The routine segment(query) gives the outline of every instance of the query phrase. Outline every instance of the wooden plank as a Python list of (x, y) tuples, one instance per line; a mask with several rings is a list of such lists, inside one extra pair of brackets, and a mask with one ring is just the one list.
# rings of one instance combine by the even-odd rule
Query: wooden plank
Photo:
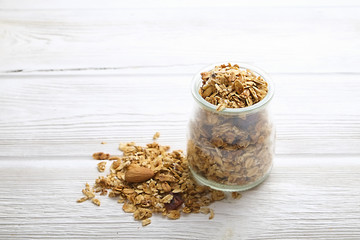
[(134, 8), (173, 8), (196, 7), (221, 7), (225, 6), (236, 7), (312, 7), (320, 7), (324, 8), (329, 7), (339, 7), (348, 6), (352, 7), (360, 5), (358, 1), (354, 0), (345, 0), (341, 1), (331, 0), (309, 0), (295, 1), (275, 0), (270, 2), (265, 0), (256, 0), (252, 1), (240, 0), (224, 0), (220, 2), (215, 0), (200, 0), (196, 1), (186, 0), (176, 0), (172, 1), (160, 0), (152, 0), (151, 2), (144, 0), (124, 0), (120, 2), (115, 0), (107, 0), (106, 2), (102, 2), (94, 0), (79, 0), (75, 2), (70, 0), (63, 0), (60, 2), (56, 1), (32, 0), (31, 2), (19, 0), (2, 0), (0, 5), (1, 9), (11, 10), (15, 9), (19, 10), (46, 9), (46, 10), (53, 9), (101, 9)]
[[(193, 102), (190, 92), (191, 75), (167, 76), (133, 76), (121, 75), (75, 76), (67, 75), (57, 76), (10, 76), (2, 78), (0, 92), (0, 157), (37, 156), (87, 156), (102, 148), (100, 141), (110, 142), (106, 149), (112, 151), (116, 149), (119, 142), (135, 141), (145, 143), (152, 141), (153, 134), (157, 131), (161, 132), (160, 142), (170, 145), (175, 148), (185, 149), (186, 141), (187, 122), (190, 115)], [(273, 112), (277, 127), (277, 154), (360, 154), (358, 144), (359, 140), (360, 110), (357, 105), (360, 100), (360, 95), (353, 93), (360, 92), (359, 75), (313, 74), (294, 75), (288, 74), (273, 74), (276, 87), (275, 99), (273, 101)]]
[(197, 214), (185, 216), (178, 220), (171, 221), (157, 215), (152, 217), (152, 224), (142, 229), (140, 223), (133, 220), (131, 214), (124, 213), (117, 201), (101, 196), (102, 207), (97, 207), (89, 202), (78, 204), (74, 201), (82, 195), (81, 190), (85, 182), (92, 183), (99, 174), (96, 169), (96, 161), (70, 157), (54, 159), (20, 158), (0, 160), (1, 191), (0, 202), (0, 239), (23, 239), (27, 238), (46, 239), (91, 239), (95, 238), (110, 239), (170, 239), (244, 239), (360, 239), (360, 191), (358, 185), (360, 174), (359, 155), (350, 157), (344, 156), (339, 157), (329, 156), (319, 157), (277, 156), (272, 174), (268, 180), (255, 189), (245, 192), (240, 200), (227, 199), (211, 205), (215, 211), (215, 218), (208, 221), (208, 216)]
[(178, 8), (170, 6), (166, 8), (131, 8), (109, 9), (11, 10), (1, 11), (0, 18), (1, 35), (0, 48), (0, 71), (3, 73), (55, 71), (85, 71), (97, 70), (135, 73), (148, 70), (152, 73), (194, 73), (201, 66), (216, 62), (235, 60), (256, 64), (273, 73), (311, 73), (358, 72), (358, 67), (356, 63), (360, 62), (360, 34), (356, 27), (359, 21), (359, 7), (353, 5), (352, 0), (350, 5), (325, 8), (313, 7), (259, 7), (250, 6), (194, 7)]

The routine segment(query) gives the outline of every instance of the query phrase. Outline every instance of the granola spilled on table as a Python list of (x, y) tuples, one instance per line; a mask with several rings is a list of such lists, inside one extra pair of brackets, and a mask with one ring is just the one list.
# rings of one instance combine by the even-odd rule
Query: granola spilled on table
[[(123, 212), (132, 213), (135, 220), (142, 220), (142, 227), (151, 223), (150, 217), (154, 213), (158, 213), (170, 219), (176, 219), (180, 218), (181, 214), (196, 213), (210, 214), (209, 220), (214, 217), (214, 210), (207, 208), (212, 202), (224, 199), (225, 195), (222, 191), (214, 190), (206, 186), (200, 186), (192, 178), (189, 169), (187, 159), (181, 150), (169, 151), (170, 146), (162, 146), (155, 142), (148, 144), (144, 147), (138, 146), (133, 142), (119, 144), (119, 149), (123, 152), (123, 156), (105, 156), (109, 159), (117, 159), (111, 164), (110, 173), (106, 176), (101, 176), (96, 180), (93, 189), (88, 183), (83, 191), (84, 197), (77, 201), (82, 202), (89, 200), (100, 207), (100, 201), (95, 198), (95, 193), (100, 193), (100, 195), (107, 195), (112, 198), (117, 198), (119, 203), (123, 203)], [(104, 153), (94, 153), (95, 159), (103, 158)]]
[(257, 75), (250, 70), (241, 69), (238, 65), (225, 65), (217, 66), (210, 71), (201, 73), (202, 81), (202, 85), (199, 90), (200, 96), (217, 107), (215, 112), (200, 106), (197, 107), (189, 125), (190, 132), (188, 141), (187, 154), (189, 165), (196, 174), (206, 179), (219, 184), (243, 186), (256, 182), (264, 177), (271, 169), (274, 148), (273, 144), (274, 132), (272, 123), (266, 108), (251, 112), (235, 114), (224, 114), (220, 112), (226, 108), (244, 108), (259, 102), (265, 97), (268, 92), (268, 85), (262, 77)]

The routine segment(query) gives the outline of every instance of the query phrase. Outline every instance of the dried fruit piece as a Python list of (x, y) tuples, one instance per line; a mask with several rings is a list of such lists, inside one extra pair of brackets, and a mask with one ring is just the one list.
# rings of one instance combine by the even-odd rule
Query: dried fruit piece
[(143, 182), (153, 177), (154, 175), (154, 171), (148, 168), (135, 165), (132, 165), (128, 167), (128, 169), (125, 174), (125, 180), (128, 182), (136, 183)]
[(166, 211), (167, 210), (174, 210), (179, 208), (183, 203), (184, 202), (181, 196), (181, 194), (177, 193), (172, 193), (173, 197), (170, 202), (165, 204)]

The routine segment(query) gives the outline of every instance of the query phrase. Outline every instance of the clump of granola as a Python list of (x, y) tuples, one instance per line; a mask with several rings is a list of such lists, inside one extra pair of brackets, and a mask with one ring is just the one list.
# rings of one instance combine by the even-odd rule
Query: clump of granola
[(215, 68), (207, 72), (201, 72), (202, 81), (202, 85), (199, 91), (200, 95), (207, 101), (212, 104), (217, 106), (217, 110), (220, 111), (226, 108), (241, 108), (253, 105), (262, 100), (268, 92), (267, 83), (261, 76), (257, 76), (255, 73), (248, 69), (242, 69), (236, 64), (232, 66), (229, 62), (228, 65), (215, 66)]
[(92, 199), (95, 197), (95, 194), (93, 190), (87, 182), (85, 185), (85, 187), (82, 191), (82, 192), (84, 196), (84, 197), (81, 198), (76, 201), (79, 203), (84, 202), (84, 201)]
[(93, 189), (87, 184), (83, 192), (86, 196), (77, 201), (82, 202), (91, 199), (94, 204), (100, 206), (100, 201), (94, 199), (95, 192), (105, 196), (109, 190), (108, 197), (117, 198), (119, 203), (123, 203), (123, 211), (129, 213), (133, 213), (134, 219), (142, 221), (142, 225), (145, 226), (151, 223), (150, 218), (153, 213), (159, 213), (171, 219), (179, 219), (182, 213), (199, 213), (210, 214), (209, 220), (213, 218), (214, 214), (213, 210), (207, 207), (213, 202), (221, 200), (225, 198), (225, 194), (221, 191), (213, 190), (205, 186), (199, 186), (192, 178), (188, 166), (188, 161), (181, 150), (169, 151), (170, 146), (162, 146), (155, 142), (148, 144), (144, 147), (138, 146), (133, 142), (120, 144), (119, 149), (123, 152), (123, 156), (117, 158), (112, 164), (110, 168), (110, 173), (106, 176), (101, 176), (96, 180)]

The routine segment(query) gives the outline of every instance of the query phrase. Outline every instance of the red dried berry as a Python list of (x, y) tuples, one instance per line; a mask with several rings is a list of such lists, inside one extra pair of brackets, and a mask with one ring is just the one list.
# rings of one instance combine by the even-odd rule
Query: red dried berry
[(166, 202), (165, 207), (167, 211), (174, 210), (178, 209), (183, 203), (184, 202), (182, 198), (180, 193), (170, 193), (173, 195), (173, 199), (169, 202), (171, 203), (167, 203)]

